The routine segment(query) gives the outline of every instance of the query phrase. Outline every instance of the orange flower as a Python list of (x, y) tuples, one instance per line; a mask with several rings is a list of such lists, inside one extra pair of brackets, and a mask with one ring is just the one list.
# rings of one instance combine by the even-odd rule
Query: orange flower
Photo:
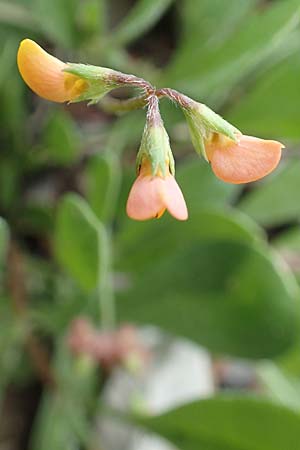
[(237, 136), (238, 142), (235, 142), (226, 137), (219, 134), (213, 134), (212, 139), (205, 142), (205, 150), (209, 161), (210, 161), (212, 169), (217, 177), (226, 182), (237, 184), (255, 181), (271, 173), (277, 166), (281, 157), (281, 151), (284, 146), (279, 142), (271, 140), (265, 140), (250, 136), (243, 135)]
[(150, 163), (146, 160), (142, 165), (138, 176), (131, 189), (128, 200), (126, 209), (129, 217), (136, 220), (144, 220), (161, 217), (165, 211), (167, 209), (172, 216), (179, 220), (186, 220), (188, 217), (187, 207), (182, 193), (174, 177), (169, 171), (165, 177), (159, 174), (153, 176)]
[(72, 101), (81, 95), (88, 88), (88, 83), (84, 80), (73, 74), (64, 72), (68, 65), (49, 54), (36, 43), (29, 39), (25, 39), (20, 44), (17, 57), (17, 62), (20, 73), (28, 86), (38, 95), (43, 98), (56, 102)]

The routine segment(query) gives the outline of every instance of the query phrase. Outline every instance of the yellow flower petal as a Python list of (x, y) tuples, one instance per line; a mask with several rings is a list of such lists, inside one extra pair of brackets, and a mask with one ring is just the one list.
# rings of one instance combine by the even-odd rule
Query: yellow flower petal
[(36, 43), (29, 39), (25, 39), (20, 44), (17, 57), (17, 62), (20, 73), (25, 82), (36, 94), (45, 99), (57, 102), (63, 102), (72, 100), (79, 96), (86, 87), (86, 82), (74, 75), (62, 71), (68, 66), (55, 57), (49, 54)]

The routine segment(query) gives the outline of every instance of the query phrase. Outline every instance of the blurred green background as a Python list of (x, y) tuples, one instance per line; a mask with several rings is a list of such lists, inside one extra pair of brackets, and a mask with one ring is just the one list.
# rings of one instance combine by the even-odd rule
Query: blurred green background
[[(300, 450), (300, 200), (300, 118), (300, 0), (94, 0), (0, 0), (0, 270), (1, 286), (0, 309), (0, 450), (121, 450), (137, 448), (121, 440), (107, 445), (97, 423), (104, 418), (111, 424), (117, 420), (160, 435), (180, 450)], [(158, 221), (135, 223), (125, 216), (125, 203), (135, 176), (134, 163), (145, 120), (145, 110), (118, 116), (108, 113), (108, 102), (88, 107), (84, 104), (58, 105), (40, 99), (27, 89), (16, 68), (16, 54), (19, 42), (27, 36), (63, 60), (105, 66), (144, 77), (158, 87), (173, 87), (216, 110), (244, 133), (282, 141), (286, 146), (279, 169), (262, 181), (245, 186), (228, 185), (215, 178), (208, 165), (194, 154), (181, 111), (162, 99), (161, 108), (177, 163), (176, 177), (186, 199), (191, 218), (182, 224), (166, 215)], [(121, 416), (106, 402), (104, 393), (114, 377), (84, 355), (72, 356), (66, 339), (71, 321), (85, 315), (99, 329), (126, 323), (155, 326), (172, 339), (186, 339), (205, 350), (212, 369), (206, 373), (214, 387), (207, 399), (199, 397), (160, 414), (146, 410), (142, 396), (132, 396)], [(225, 374), (241, 365), (247, 370), (233, 379)], [(112, 93), (118, 100), (134, 95), (130, 89)], [(175, 360), (170, 376), (187, 369)], [(130, 366), (124, 376), (141, 377)], [(173, 394), (185, 384), (179, 380)], [(156, 443), (146, 449), (157, 449)]]

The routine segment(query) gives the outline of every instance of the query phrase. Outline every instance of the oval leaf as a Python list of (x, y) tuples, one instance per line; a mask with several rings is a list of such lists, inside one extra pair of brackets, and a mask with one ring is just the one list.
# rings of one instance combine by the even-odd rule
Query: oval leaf
[(82, 287), (89, 290), (95, 288), (99, 281), (104, 234), (103, 226), (91, 210), (86, 202), (76, 194), (67, 194), (63, 199), (59, 205), (57, 213), (55, 236), (55, 247), (56, 255), (59, 261), (79, 283)]
[(283, 271), (279, 267), (277, 258), (273, 259), (264, 245), (263, 252), (244, 243), (231, 241), (207, 242), (193, 240), (186, 248), (181, 248), (162, 258), (158, 249), (152, 259), (152, 266), (145, 270), (137, 273), (138, 277), (131, 280), (132, 286), (127, 291), (120, 294), (119, 311), (122, 319), (156, 325), (170, 332), (187, 337), (207, 347), (212, 351), (248, 358), (261, 358), (272, 357), (283, 352), (295, 343), (299, 332), (299, 293), (291, 273)]
[(222, 396), (205, 400), (191, 403), (163, 415), (138, 421), (150, 430), (160, 434), (171, 441), (182, 450), (282, 450), (286, 449), (295, 450), (299, 448), (300, 436), (300, 414), (262, 399), (233, 396)]

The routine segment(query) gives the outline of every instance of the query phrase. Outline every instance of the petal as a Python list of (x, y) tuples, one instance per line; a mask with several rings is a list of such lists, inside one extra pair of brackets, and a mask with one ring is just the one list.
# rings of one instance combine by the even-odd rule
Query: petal
[(237, 184), (251, 182), (259, 179), (267, 175), (277, 167), (281, 157), (281, 150), (284, 146), (280, 142), (269, 140), (265, 140), (254, 137), (242, 135), (237, 143), (230, 141), (218, 140), (208, 144), (206, 149), (208, 157), (211, 163), (212, 169), (217, 177), (226, 182)]
[(170, 214), (177, 219), (183, 221), (188, 219), (188, 213), (185, 201), (182, 192), (175, 179), (171, 174), (164, 180), (164, 187), (163, 196), (165, 205)]
[(25, 39), (21, 43), (18, 51), (17, 62), (19, 70), (26, 84), (37, 94), (45, 99), (57, 102), (64, 102), (72, 99), (72, 95), (71, 91), (74, 85), (80, 78), (62, 71), (68, 66), (63, 62), (44, 51), (37, 43), (29, 39)]
[(126, 210), (129, 217), (136, 220), (145, 220), (153, 218), (157, 218), (161, 216), (165, 210), (165, 207), (163, 202), (162, 189), (162, 184), (164, 180), (158, 177), (153, 177), (150, 175), (145, 176), (139, 175), (132, 187), (128, 198)]

